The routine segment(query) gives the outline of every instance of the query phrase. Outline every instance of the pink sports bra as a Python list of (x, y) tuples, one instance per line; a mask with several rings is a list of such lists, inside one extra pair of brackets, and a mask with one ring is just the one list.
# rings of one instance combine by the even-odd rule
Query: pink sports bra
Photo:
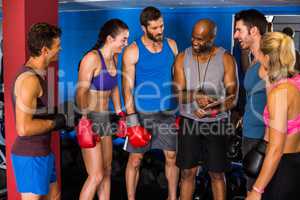
[[(300, 134), (300, 114), (294, 119), (288, 120), (287, 134), (297, 133), (298, 131)], [(287, 79), (289, 82), (293, 84), (300, 90), (300, 75), (298, 75), (292, 78)], [(269, 112), (266, 105), (263, 115), (264, 121), (267, 127), (269, 124)], [(281, 83), (286, 80), (282, 80), (284, 81), (280, 81), (273, 86), (272, 87), (272, 88)]]

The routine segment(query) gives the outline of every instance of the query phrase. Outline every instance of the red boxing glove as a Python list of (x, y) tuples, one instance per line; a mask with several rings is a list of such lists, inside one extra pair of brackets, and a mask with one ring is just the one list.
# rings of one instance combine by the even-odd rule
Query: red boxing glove
[(137, 114), (133, 114), (126, 117), (126, 119), (127, 129), (126, 134), (130, 143), (134, 148), (143, 147), (147, 145), (151, 139), (152, 135), (143, 127), (139, 123)]
[(147, 145), (151, 139), (151, 135), (144, 127), (140, 126), (132, 126), (134, 127), (129, 127), (127, 130), (128, 139), (131, 145), (136, 148), (141, 147), (143, 147)]
[(87, 117), (82, 117), (79, 122), (79, 123), (77, 127), (77, 139), (80, 147), (83, 148), (92, 148), (96, 146), (96, 142), (98, 142), (100, 141), (100, 137), (95, 133), (93, 132), (92, 127), (92, 122), (91, 120), (86, 118)]
[(118, 127), (117, 131), (116, 136), (119, 137), (123, 138), (126, 137), (126, 127), (127, 129), (126, 122), (126, 114), (123, 112), (121, 112), (117, 114), (120, 118), (118, 122)]

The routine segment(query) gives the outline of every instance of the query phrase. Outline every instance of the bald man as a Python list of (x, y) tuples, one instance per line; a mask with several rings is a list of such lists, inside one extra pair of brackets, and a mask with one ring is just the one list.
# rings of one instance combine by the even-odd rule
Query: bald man
[(223, 48), (214, 45), (214, 40), (216, 36), (217, 27), (213, 21), (206, 19), (198, 21), (194, 26), (191, 40), (192, 46), (186, 49), (178, 55), (175, 61), (175, 74), (174, 78), (178, 99), (180, 103), (180, 113), (181, 117), (178, 138), (178, 145), (176, 163), (181, 170), (180, 200), (191, 200), (193, 196), (196, 173), (199, 166), (203, 164), (207, 167), (211, 179), (213, 196), (215, 200), (224, 200), (226, 197), (226, 188), (224, 172), (228, 165), (226, 157), (226, 135), (232, 134), (232, 129), (229, 129), (228, 119), (229, 115), (228, 111), (235, 105), (237, 86), (236, 70), (234, 58)]

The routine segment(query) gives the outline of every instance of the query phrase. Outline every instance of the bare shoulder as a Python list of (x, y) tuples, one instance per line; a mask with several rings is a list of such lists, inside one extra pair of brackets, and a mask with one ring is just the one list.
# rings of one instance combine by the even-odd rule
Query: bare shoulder
[(181, 63), (182, 63), (184, 59), (185, 55), (185, 53), (184, 52), (180, 52), (176, 57), (176, 58), (175, 62), (178, 63), (176, 62)]
[(137, 44), (134, 42), (132, 43), (128, 46), (126, 47), (123, 55), (123, 59), (125, 62), (136, 63), (138, 59), (139, 54), (139, 50)]
[(177, 48), (177, 44), (176, 41), (170, 38), (167, 38), (167, 40), (169, 44), (171, 47), (175, 47), (176, 46)]
[(83, 57), (83, 58), (80, 64), (80, 70), (85, 70), (83, 71), (89, 70), (93, 70), (97, 67), (97, 63), (100, 63), (100, 59), (98, 53), (94, 50), (89, 52)]
[(93, 50), (89, 52), (83, 57), (82, 62), (83, 64), (88, 63), (93, 63), (99, 61), (99, 56), (97, 52), (98, 51)]
[(181, 52), (176, 56), (174, 64), (175, 73), (180, 71), (181, 74), (183, 69), (184, 71), (184, 59), (185, 55), (184, 52)]
[(21, 84), (21, 85), (29, 83), (30, 84), (36, 85), (40, 85), (39, 79), (37, 75), (34, 73), (29, 71), (21, 74), (20, 74), (16, 81), (17, 84)]
[(227, 51), (225, 51), (223, 55), (223, 60), (226, 61), (230, 61), (234, 60), (234, 57)]
[(224, 52), (223, 57), (224, 68), (231, 71), (235, 69), (235, 60), (233, 56), (228, 52), (226, 52), (228, 51)]
[(281, 83), (276, 86), (272, 89), (270, 94), (271, 94), (275, 95), (273, 94), (285, 93), (287, 92), (289, 94), (294, 94), (298, 92), (299, 90), (294, 84), (289, 82), (290, 81), (285, 81)]
[(15, 83), (15, 91), (16, 97), (19, 92), (24, 91), (28, 92), (30, 91), (34, 93), (40, 93), (41, 89), (41, 87), (39, 79), (36, 74), (35, 74), (31, 72), (26, 72), (22, 74), (20, 74)]
[(136, 53), (134, 54), (138, 53), (138, 47), (136, 43), (137, 42), (134, 42), (132, 43), (125, 48), (125, 52), (123, 53), (127, 52), (128, 53)]
[(273, 87), (270, 91), (268, 95), (268, 101), (270, 100), (272, 101), (278, 99), (282, 97), (283, 98), (287, 98), (287, 96), (289, 93), (293, 93), (297, 91), (297, 88), (290, 83), (286, 81), (287, 82), (283, 82)]
[(170, 38), (167, 38), (168, 43), (174, 54), (175, 55), (179, 54), (178, 53), (178, 50), (176, 41)]

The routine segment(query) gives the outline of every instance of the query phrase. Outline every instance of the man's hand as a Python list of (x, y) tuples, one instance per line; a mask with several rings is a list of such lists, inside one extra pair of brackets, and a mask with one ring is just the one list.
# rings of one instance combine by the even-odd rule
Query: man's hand
[(200, 108), (194, 111), (194, 116), (195, 114), (198, 118), (202, 118), (207, 116), (208, 115), (210, 114), (208, 113), (204, 110)]
[(203, 108), (207, 106), (207, 105), (216, 101), (217, 100), (207, 95), (203, 94), (196, 94), (195, 96), (195, 100), (200, 108)]

